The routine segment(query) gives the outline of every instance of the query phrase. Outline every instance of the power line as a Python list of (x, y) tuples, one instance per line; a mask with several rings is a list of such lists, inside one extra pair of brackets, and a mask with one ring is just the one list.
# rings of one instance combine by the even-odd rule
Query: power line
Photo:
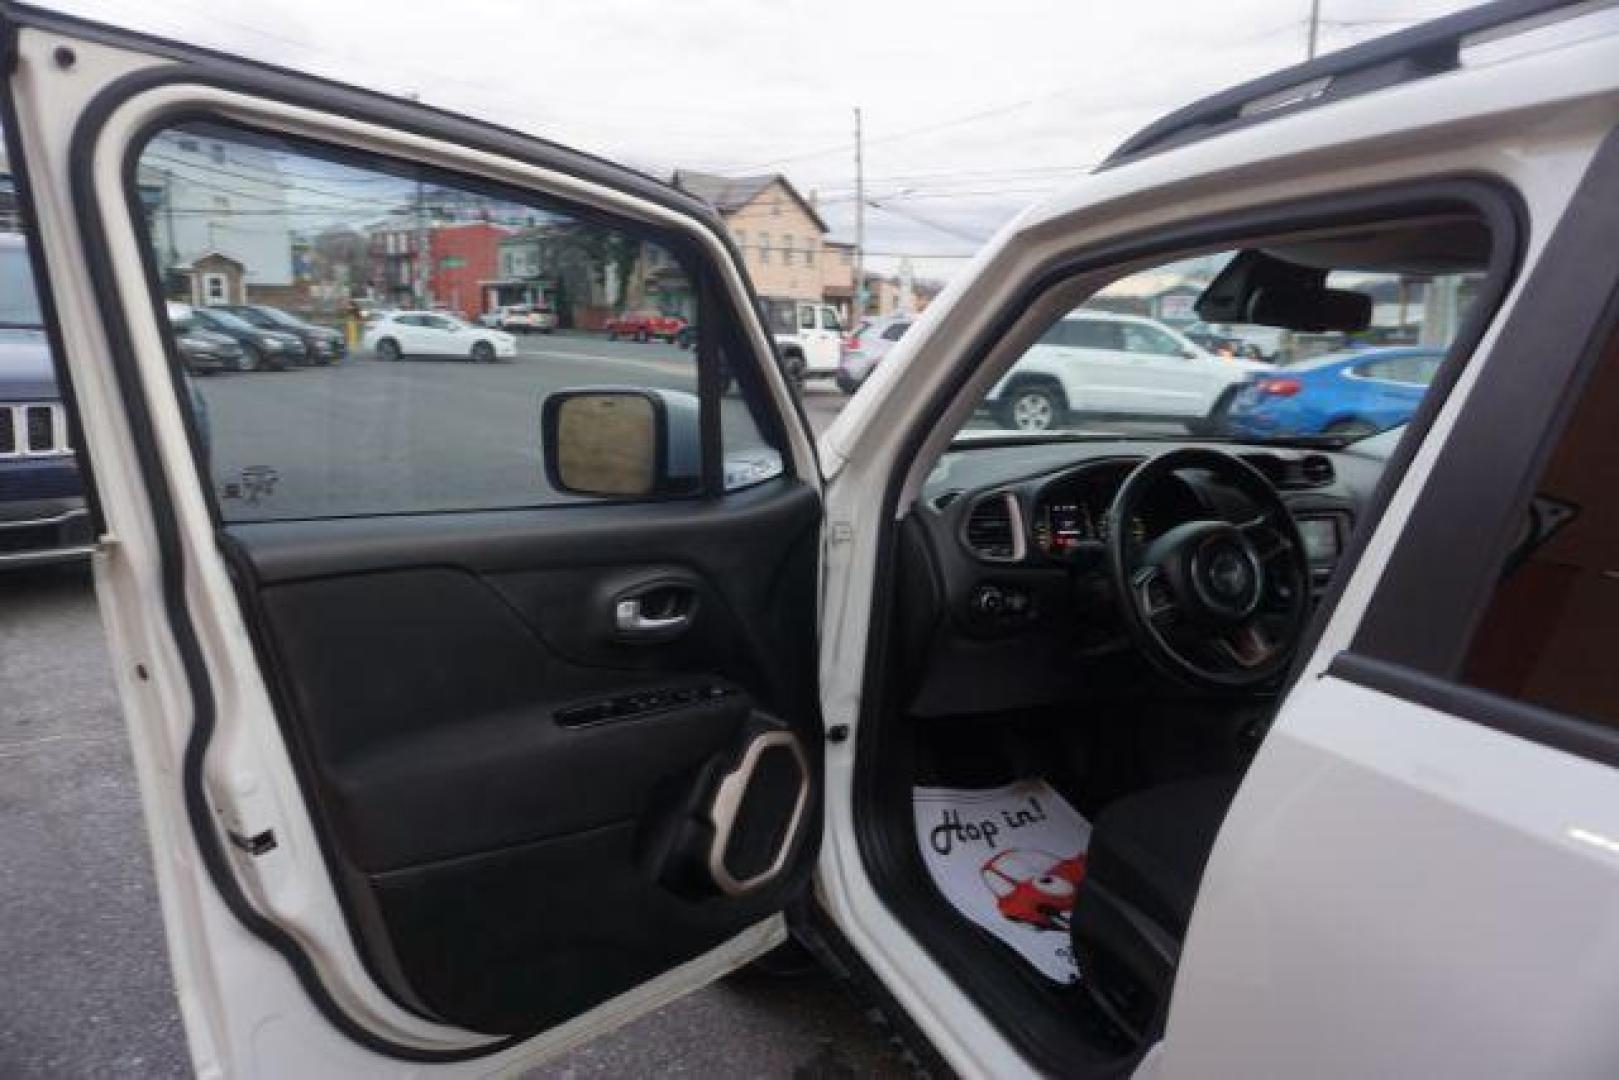
[(951, 226), (935, 221), (911, 211), (894, 207), (884, 203), (879, 203), (874, 200), (868, 200), (869, 204), (878, 209), (882, 209), (936, 230), (976, 244), (986, 243), (987, 237), (971, 234)]
[[(886, 144), (985, 120), (1024, 108), (1042, 101), (1074, 92), (1076, 87), (1067, 87), (1057, 91), (934, 123), (866, 140), (867, 145)], [(846, 142), (835, 145), (777, 158), (733, 170), (744, 174), (755, 170), (832, 154), (849, 152), (853, 145)]]

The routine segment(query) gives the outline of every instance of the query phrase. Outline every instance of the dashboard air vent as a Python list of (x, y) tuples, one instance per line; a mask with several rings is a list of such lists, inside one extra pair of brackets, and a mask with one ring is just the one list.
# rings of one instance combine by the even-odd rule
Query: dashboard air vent
[(961, 496), (962, 492), (956, 490), (952, 490), (941, 493), (932, 500), (932, 507), (937, 511), (942, 511), (952, 504)]
[(1316, 487), (1330, 485), (1335, 479), (1335, 469), (1331, 460), (1323, 455), (1307, 455), (1298, 462), (1299, 473), (1306, 485)]
[(1316, 488), (1330, 485), (1335, 480), (1335, 469), (1332, 462), (1328, 457), (1318, 454), (1308, 454), (1298, 458), (1285, 457), (1269, 453), (1243, 455), (1243, 460), (1265, 475), (1272, 485), (1281, 490), (1295, 490)]
[(966, 518), (963, 533), (966, 545), (978, 558), (988, 561), (1013, 561), (1023, 558), (1025, 547), (1019, 507), (1015, 494), (1004, 492), (981, 497), (971, 508)]

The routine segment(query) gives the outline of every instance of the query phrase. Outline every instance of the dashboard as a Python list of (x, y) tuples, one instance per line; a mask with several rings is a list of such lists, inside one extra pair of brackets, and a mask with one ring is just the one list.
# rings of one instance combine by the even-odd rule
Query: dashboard
[[(1099, 685), (1122, 669), (1112, 661), (1132, 647), (1120, 621), (1108, 571), (1105, 542), (1115, 495), (1140, 462), (1179, 444), (1157, 440), (1117, 440), (958, 447), (945, 454), (925, 483), (901, 533), (906, 563), (900, 579), (902, 631), (916, 688), (911, 710), (919, 716), (1007, 710), (1071, 700), (1088, 685)], [(1222, 446), (1262, 473), (1275, 487), (1298, 523), (1317, 597), (1329, 582), (1380, 470), (1362, 469), (1341, 454), (1287, 448)], [(1247, 521), (1258, 510), (1245, 495), (1203, 470), (1187, 469), (1166, 477), (1144, 496), (1127, 526), (1129, 539), (1143, 544), (1185, 522), (1209, 519)]]
[[(1137, 463), (1135, 458), (1094, 464), (1075, 472), (1062, 474), (1039, 489), (1033, 501), (1030, 531), (1033, 551), (1039, 556), (1058, 561), (1084, 555), (1095, 545), (1103, 544), (1108, 534), (1112, 503), (1119, 487)], [(1185, 489), (1173, 490), (1167, 486), (1151, 493), (1143, 512), (1133, 515), (1128, 525), (1128, 536), (1137, 543), (1144, 543), (1180, 521), (1195, 516), (1201, 507), (1194, 495)]]

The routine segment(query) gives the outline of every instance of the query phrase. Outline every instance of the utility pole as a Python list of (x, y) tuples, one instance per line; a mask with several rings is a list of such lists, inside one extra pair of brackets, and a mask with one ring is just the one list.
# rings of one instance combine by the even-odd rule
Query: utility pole
[(854, 107), (855, 136), (856, 201), (856, 221), (854, 310), (851, 314), (851, 322), (857, 325), (865, 313), (864, 248), (864, 216), (865, 202), (863, 182), (863, 152), (862, 113), (860, 107)]
[(424, 199), (424, 184), (419, 175), (415, 187), (415, 257), (414, 261), (416, 305), (418, 309), (425, 309), (430, 306), (428, 302), (428, 239)]
[(172, 182), (172, 171), (165, 169), (163, 173), (163, 199), (168, 246), (165, 273), (170, 272), (179, 262), (175, 229)]
[[(415, 306), (419, 309), (429, 308), (428, 291), (429, 250), (424, 197), (424, 183), (418, 171), (415, 187), (414, 274), (413, 290), (415, 297)], [(420, 93), (413, 91), (406, 96), (413, 101), (420, 101)]]
[(1313, 60), (1317, 55), (1320, 20), (1320, 0), (1311, 0), (1308, 24), (1307, 49), (1307, 60)]

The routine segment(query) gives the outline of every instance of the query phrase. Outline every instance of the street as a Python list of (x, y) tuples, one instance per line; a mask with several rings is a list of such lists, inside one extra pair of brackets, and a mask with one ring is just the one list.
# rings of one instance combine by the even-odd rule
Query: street
[[(0, 867), (0, 947), (6, 958), (0, 992), (0, 1076), (179, 1076), (188, 1072), (188, 1059), (171, 983), (139, 801), (87, 568), (68, 566), (0, 575)], [(256, 509), (292, 513), (318, 510), (321, 496), (303, 482), (308, 447), (359, 446), (371, 435), (354, 429), (345, 411), (378, 393), (395, 395), (390, 405), (431, 414), (446, 446), (469, 446), (455, 432), (487, 434), (477, 450), (496, 470), (482, 498), (495, 499), (513, 485), (543, 484), (533, 440), (539, 396), (558, 385), (609, 382), (593, 353), (615, 356), (615, 380), (679, 386), (679, 350), (562, 338), (528, 341), (517, 361), (479, 370), (448, 361), (386, 365), (358, 358), (336, 368), (198, 380), (208, 403), (217, 477), (256, 464), (280, 469), (282, 482)], [(638, 1075), (842, 1077), (904, 1075), (905, 1069), (874, 1027), (829, 980), (814, 974), (798, 978), (748, 977), (721, 982), (536, 1071), (535, 1076), (576, 1078)], [(339, 481), (376, 498), (443, 497), (445, 488), (409, 487), (409, 466), (422, 460), (407, 454), (393, 476), (355, 475)], [(844, 399), (834, 388), (810, 388), (806, 408), (819, 428), (835, 415)], [(245, 408), (259, 394), (299, 410), (298, 417)]]
[[(392, 364), (359, 355), (338, 366), (194, 378), (193, 385), (206, 404), (210, 468), (226, 519), (235, 521), (426, 510), (509, 508), (567, 501), (547, 484), (540, 447), (541, 407), (547, 394), (565, 387), (613, 385), (696, 391), (693, 354), (662, 343), (609, 342), (598, 336), (520, 336), (518, 355), (495, 364), (475, 364), (464, 359), (408, 358)], [(721, 403), (726, 457), (755, 455), (763, 445), (742, 400), (732, 392)], [(845, 396), (822, 380), (806, 388), (805, 405), (817, 424), (824, 424), (840, 409)]]

